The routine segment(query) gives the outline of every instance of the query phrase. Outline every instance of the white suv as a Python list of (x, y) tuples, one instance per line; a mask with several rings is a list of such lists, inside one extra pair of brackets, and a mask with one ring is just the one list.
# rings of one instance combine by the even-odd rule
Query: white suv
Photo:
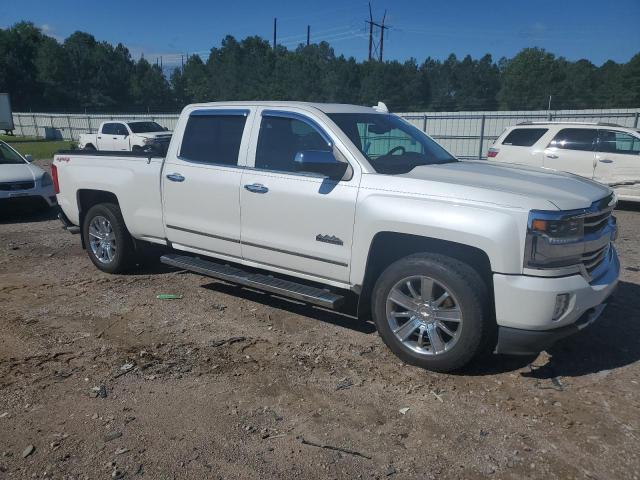
[(512, 127), (508, 127), (498, 138), (488, 152), (488, 160), (542, 167), (569, 172), (592, 179), (608, 185), (613, 188), (620, 200), (640, 201), (640, 130), (619, 126), (614, 124), (596, 123), (545, 122), (524, 122)]

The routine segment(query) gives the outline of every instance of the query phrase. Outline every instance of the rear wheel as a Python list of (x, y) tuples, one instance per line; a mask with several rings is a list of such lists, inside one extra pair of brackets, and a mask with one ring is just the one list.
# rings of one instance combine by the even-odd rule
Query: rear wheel
[(441, 255), (425, 254), (416, 254), (397, 261), (388, 267), (379, 278), (374, 288), (372, 302), (374, 321), (383, 340), (396, 355), (407, 363), (431, 370), (445, 372), (461, 368), (490, 348), (490, 341), (495, 331), (495, 323), (489, 314), (489, 299), (487, 287), (475, 270), (466, 264), (455, 259)]
[(103, 203), (91, 207), (84, 218), (83, 231), (87, 251), (91, 260), (100, 270), (110, 273), (120, 273), (126, 271), (135, 266), (135, 252), (132, 239), (126, 227), (118, 205), (110, 203)]
[(95, 146), (91, 144), (88, 144), (84, 146), (83, 150), (90, 151), (94, 151), (96, 150)]

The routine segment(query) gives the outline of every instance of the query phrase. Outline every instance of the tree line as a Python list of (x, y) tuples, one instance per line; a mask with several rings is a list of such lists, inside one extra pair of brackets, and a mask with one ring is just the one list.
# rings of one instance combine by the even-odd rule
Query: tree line
[(224, 37), (220, 46), (211, 49), (206, 60), (194, 54), (167, 76), (159, 66), (141, 58), (135, 61), (125, 45), (98, 41), (90, 34), (77, 31), (61, 42), (45, 34), (30, 22), (20, 22), (7, 29), (0, 29), (0, 92), (10, 92), (14, 111), (175, 111), (192, 102), (232, 100), (290, 100), (368, 104), (384, 101), (393, 111), (443, 111), (547, 109), (551, 97), (551, 109), (609, 108), (640, 107), (640, 53), (624, 64), (608, 61), (599, 67), (584, 59), (573, 62), (539, 48), (526, 48), (510, 59), (502, 58), (496, 61), (488, 54), (476, 60), (468, 55), (461, 59), (452, 54), (445, 60), (428, 58), (419, 64), (414, 58), (404, 61), (357, 61), (352, 57), (337, 55), (328, 43), (301, 45), (292, 51), (280, 45), (274, 50), (269, 42), (255, 35), (239, 41), (231, 36)]

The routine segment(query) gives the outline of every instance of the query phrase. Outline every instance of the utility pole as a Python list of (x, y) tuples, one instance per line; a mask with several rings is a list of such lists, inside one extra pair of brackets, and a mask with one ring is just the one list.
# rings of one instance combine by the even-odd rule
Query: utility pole
[(309, 46), (310, 44), (310, 25), (307, 25), (307, 38), (306, 45)]
[(373, 21), (371, 8), (371, 4), (369, 1), (369, 8), (370, 18), (368, 22), (369, 26), (369, 37), (368, 56), (368, 60), (370, 61), (372, 60), (372, 56), (373, 34), (373, 27), (374, 23)]
[(380, 48), (379, 55), (379, 61), (382, 62), (383, 60), (383, 53), (384, 37), (384, 33), (386, 28), (390, 28), (385, 26), (386, 13), (386, 9), (380, 26), (380, 39), (379, 50)]
[(385, 25), (386, 15), (386, 9), (382, 19), (381, 23), (376, 23), (373, 19), (371, 8), (371, 4), (369, 1), (369, 20), (364, 22), (369, 25), (369, 49), (368, 58), (370, 62), (373, 58), (373, 31), (374, 27), (380, 28), (379, 53), (379, 61), (382, 62), (383, 58), (384, 36), (385, 30), (391, 28), (387, 25)]
[(273, 48), (275, 51), (276, 47), (276, 43), (277, 29), (277, 19), (278, 18), (274, 17), (273, 30)]

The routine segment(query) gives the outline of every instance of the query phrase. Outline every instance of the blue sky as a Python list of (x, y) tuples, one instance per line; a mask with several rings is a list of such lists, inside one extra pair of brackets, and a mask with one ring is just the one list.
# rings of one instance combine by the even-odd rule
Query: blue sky
[[(311, 25), (312, 41), (328, 40), (338, 53), (362, 59), (367, 56), (368, 40), (364, 21), (368, 16), (367, 2), (359, 0), (329, 0), (309, 2), (291, 0), (277, 1), (253, 0), (218, 1), (112, 0), (105, 2), (6, 0), (0, 3), (0, 27), (6, 27), (20, 20), (32, 21), (50, 35), (62, 40), (76, 30), (87, 31), (100, 40), (124, 43), (137, 58), (142, 52), (149, 60), (163, 54), (165, 65), (180, 62), (180, 54), (199, 52), (206, 58), (207, 52), (227, 34), (240, 38), (256, 34), (271, 40), (273, 17), (278, 17), (278, 42), (291, 48), (305, 40), (307, 23)], [(387, 9), (387, 23), (391, 26), (384, 47), (385, 58), (403, 60), (413, 56), (420, 62), (428, 56), (442, 59), (452, 52), (459, 56), (470, 54), (475, 58), (490, 52), (495, 58), (512, 56), (524, 47), (538, 46), (573, 60), (586, 58), (598, 65), (608, 59), (623, 63), (640, 50), (640, 0), (597, 1), (593, 0), (450, 0), (446, 1), (372, 0), (374, 19), (379, 20)]]

